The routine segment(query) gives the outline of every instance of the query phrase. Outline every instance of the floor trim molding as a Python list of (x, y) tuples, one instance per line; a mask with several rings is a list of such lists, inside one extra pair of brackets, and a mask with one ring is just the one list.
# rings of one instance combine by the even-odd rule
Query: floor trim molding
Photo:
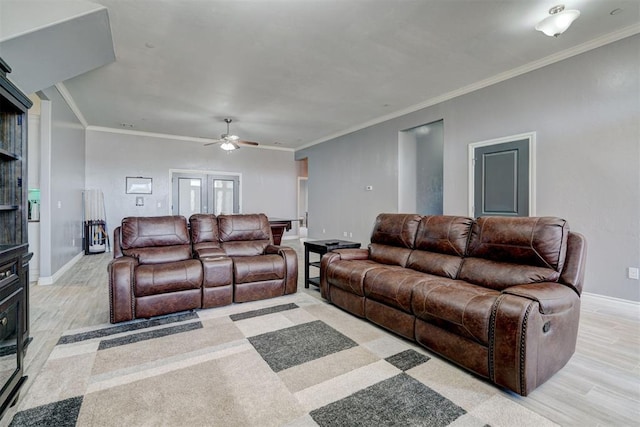
[(57, 271), (51, 276), (42, 276), (38, 278), (37, 285), (51, 285), (55, 283), (60, 277), (74, 266), (84, 255), (84, 251), (79, 253), (66, 264)]
[(607, 296), (603, 295), (586, 292), (583, 292), (582, 295), (584, 297), (590, 298), (602, 301), (606, 301), (620, 304), (624, 304), (638, 308), (640, 308), (640, 301), (636, 301)]

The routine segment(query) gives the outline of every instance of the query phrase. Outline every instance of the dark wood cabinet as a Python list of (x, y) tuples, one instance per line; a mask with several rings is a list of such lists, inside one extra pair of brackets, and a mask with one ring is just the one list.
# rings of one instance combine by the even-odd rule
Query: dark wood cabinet
[(27, 216), (27, 112), (33, 103), (6, 78), (11, 69), (0, 57), (0, 417), (17, 398), (20, 388), (24, 381), (23, 368), (24, 350), (29, 338), (28, 305), (28, 264), (30, 257), (28, 251)]
[(25, 380), (23, 363), (24, 357), (26, 308), (27, 304), (25, 291), (22, 283), (25, 277), (23, 258), (27, 255), (27, 244), (20, 245), (0, 245), (0, 387), (0, 418), (8, 407), (17, 400), (20, 389)]

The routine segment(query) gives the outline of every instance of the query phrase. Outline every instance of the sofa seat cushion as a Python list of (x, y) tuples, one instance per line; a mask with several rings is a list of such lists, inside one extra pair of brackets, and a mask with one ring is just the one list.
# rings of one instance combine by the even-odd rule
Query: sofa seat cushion
[(273, 254), (271, 255), (250, 256), (240, 257), (233, 257), (235, 284), (274, 280), (282, 280), (285, 276), (285, 263), (283, 257)]
[(367, 273), (364, 282), (364, 291), (367, 298), (408, 313), (412, 313), (411, 301), (414, 285), (437, 277), (435, 276), (419, 273), (408, 269), (396, 268), (380, 268), (371, 270)]
[(348, 292), (364, 298), (364, 280), (367, 273), (374, 269), (383, 269), (387, 268), (396, 269), (401, 269), (401, 267), (388, 266), (369, 260), (339, 260), (328, 265), (326, 272), (326, 281), (330, 286), (334, 286)]
[(201, 288), (203, 277), (202, 265), (199, 260), (193, 259), (189, 260), (160, 264), (155, 264), (139, 265), (135, 270), (135, 286), (134, 293), (136, 297), (140, 297), (153, 295)]
[(417, 318), (436, 325), (443, 329), (461, 336), (471, 339), (484, 345), (488, 345), (490, 318), (493, 304), (501, 293), (494, 290), (481, 287), (461, 281), (442, 278), (420, 282), (414, 286), (412, 300), (412, 309)]

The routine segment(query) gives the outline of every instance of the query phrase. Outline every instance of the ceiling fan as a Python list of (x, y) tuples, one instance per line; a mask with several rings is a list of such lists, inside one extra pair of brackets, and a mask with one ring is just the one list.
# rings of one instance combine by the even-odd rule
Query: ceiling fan
[(256, 146), (260, 145), (256, 142), (242, 140), (236, 135), (231, 134), (229, 129), (232, 118), (225, 118), (224, 121), (227, 125), (227, 131), (224, 135), (223, 133), (218, 140), (208, 143), (204, 144), (205, 146), (217, 144), (221, 144), (220, 146), (223, 150), (228, 151), (232, 151), (240, 148), (241, 145), (250, 146)]

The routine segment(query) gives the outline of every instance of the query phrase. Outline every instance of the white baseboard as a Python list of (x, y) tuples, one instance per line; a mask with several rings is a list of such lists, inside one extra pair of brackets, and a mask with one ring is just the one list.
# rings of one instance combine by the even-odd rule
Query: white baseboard
[(29, 269), (29, 277), (30, 283), (37, 282), (40, 276), (39, 271), (39, 269)]
[(598, 294), (595, 294), (587, 292), (583, 292), (581, 296), (593, 299), (597, 299), (606, 301), (618, 304), (626, 304), (632, 306), (636, 308), (640, 308), (640, 301), (636, 301), (607, 296)]
[(66, 264), (62, 267), (55, 273), (51, 276), (42, 276), (38, 278), (38, 285), (51, 285), (55, 283), (59, 278), (81, 259), (84, 255), (84, 251), (79, 253)]
[(282, 237), (282, 240), (294, 240), (298, 239), (298, 235), (286, 235)]

